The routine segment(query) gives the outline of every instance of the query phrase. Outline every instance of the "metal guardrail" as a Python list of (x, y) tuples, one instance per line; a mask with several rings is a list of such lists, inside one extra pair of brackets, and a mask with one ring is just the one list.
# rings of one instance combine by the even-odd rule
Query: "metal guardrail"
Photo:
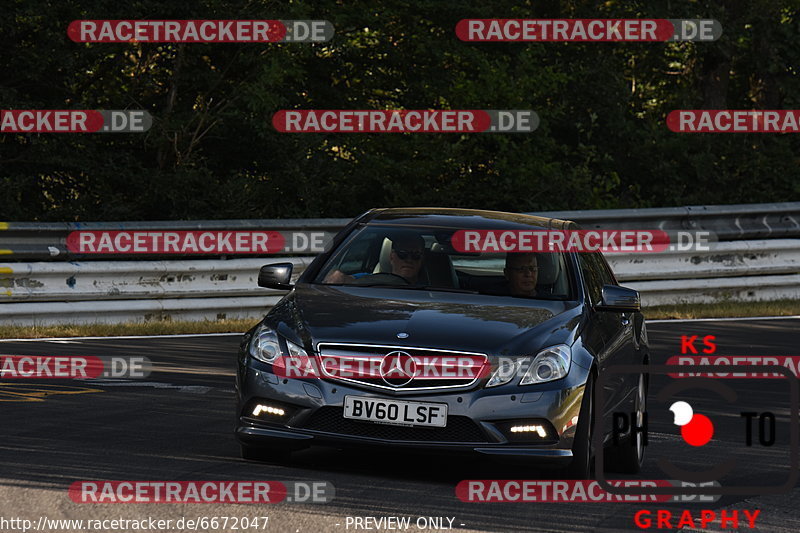
[(622, 281), (706, 279), (744, 276), (772, 276), (782, 274), (795, 274), (800, 272), (800, 239), (775, 239), (767, 240), (737, 241), (710, 243), (708, 251), (646, 253), (616, 254), (604, 254), (611, 264), (617, 278)]
[(667, 280), (625, 283), (630, 287), (639, 291), (642, 295), (643, 306), (651, 306), (684, 303), (688, 304), (730, 302), (743, 302), (788, 300), (800, 300), (800, 274), (793, 275), (717, 278), (682, 280)]
[[(670, 232), (679, 231), (709, 231), (721, 241), (787, 238), (800, 238), (800, 201), (774, 204), (756, 204), (717, 206), (696, 206), (625, 210), (559, 211), (531, 213), (543, 216), (575, 221), (586, 229), (659, 229)], [(236, 230), (293, 231), (320, 231), (336, 233), (348, 223), (349, 219), (265, 219), (261, 220), (179, 221), (113, 222), (70, 222), (58, 223), (12, 222), (0, 223), (0, 255), (5, 261), (52, 260), (104, 260), (108, 257), (73, 254), (67, 249), (66, 240), (70, 232), (82, 230), (126, 231)], [(146, 259), (173, 258), (177, 256), (147, 255)], [(120, 256), (127, 259), (142, 260), (144, 255)]]
[[(154, 320), (216, 320), (230, 318), (258, 318), (279, 301), (284, 292), (257, 288), (258, 269), (270, 260), (260, 259), (234, 259), (230, 260), (166, 261), (110, 261), (55, 263), (10, 263), (0, 267), (0, 324), (39, 325), (135, 322)], [(281, 258), (295, 265), (293, 276), (295, 280), (314, 258)]]
[[(27, 263), (11, 264), (0, 270), (0, 276), (9, 275), (13, 282), (0, 284), (0, 293), (5, 300), (15, 302), (82, 301), (201, 298), (212, 295), (217, 298), (248, 297), (265, 293), (256, 285), (260, 267), (270, 261), (266, 259), (235, 259), (231, 260), (166, 261), (140, 261), (136, 262), (116, 261), (49, 263)], [(294, 273), (297, 277), (314, 258), (280, 258), (281, 262), (291, 262), (295, 265)]]
[[(41, 325), (71, 323), (108, 323), (165, 319), (182, 320), (214, 320), (222, 318), (259, 318), (282, 297), (282, 292), (256, 288), (259, 267), (275, 260), (274, 256), (222, 259), (120, 260), (9, 262), (0, 265), (0, 324)], [(800, 238), (733, 240), (710, 243), (710, 251), (672, 252), (637, 254), (610, 253), (606, 255), (620, 282), (641, 291), (644, 306), (677, 303), (697, 303), (786, 299), (800, 299)], [(692, 229), (741, 227), (736, 231), (722, 232), (730, 237), (755, 234), (769, 230), (772, 236), (800, 236), (794, 222), (799, 203), (779, 205), (774, 211), (763, 205), (754, 206), (754, 213), (745, 213), (741, 206), (719, 206), (705, 210), (709, 218)], [(171, 223), (170, 229), (215, 229), (330, 230), (349, 221), (328, 219), (313, 221), (235, 221)], [(580, 221), (584, 227), (622, 227), (640, 229), (658, 218), (651, 210), (638, 210), (577, 213), (561, 212), (547, 215)], [(121, 229), (112, 223), (58, 224), (43, 238), (50, 239), (77, 229)], [(688, 220), (675, 214), (690, 207), (658, 211), (661, 216), (667, 211), (675, 217), (653, 227), (672, 231)], [(31, 224), (21, 227), (9, 225), (7, 231), (16, 238), (42, 231), (42, 225)], [(295, 276), (299, 275), (314, 257), (279, 258), (293, 263)], [(157, 222), (125, 224), (125, 230), (158, 228)], [(773, 224), (776, 220), (784, 221), (780, 227)]]
[[(258, 318), (282, 296), (282, 292), (256, 288), (259, 267), (271, 260), (260, 258), (243, 259), (180, 261), (119, 261), (8, 263), (0, 267), (0, 324), (42, 325), (65, 323), (111, 323), (123, 321), (172, 320), (213, 320), (225, 318)], [(712, 243), (708, 252), (631, 254), (607, 254), (608, 258), (620, 282), (640, 291), (644, 306), (678, 303), (705, 303), (723, 301), (748, 301), (786, 299), (800, 299), (800, 238)], [(295, 266), (294, 273), (297, 277), (313, 258), (289, 258)]]
[(716, 236), (719, 241), (788, 238), (800, 238), (800, 202), (786, 202), (784, 203), (705, 206), (694, 206), (622, 210), (572, 211), (550, 212), (542, 215), (576, 221), (585, 229), (660, 229), (666, 231), (709, 231)]
[(708, 251), (674, 252), (639, 254), (606, 254), (619, 282), (640, 291), (643, 305), (648, 306), (682, 303), (692, 304), (731, 301), (747, 302), (786, 299), (800, 299), (800, 239), (776, 239), (768, 240), (738, 241), (711, 243)]
[[(347, 225), (350, 219), (329, 219), (282, 219), (198, 221), (146, 221), (124, 222), (74, 222), (52, 223), (22, 222), (0, 222), (0, 256), (7, 261), (25, 261), (29, 260), (60, 261), (77, 259), (84, 260), (107, 260), (108, 256), (74, 254), (67, 248), (67, 237), (70, 233), (83, 230), (112, 231), (133, 231), (250, 230), (277, 231), (316, 231), (336, 233)], [(133, 255), (119, 254), (114, 256), (132, 260), (166, 258), (175, 258), (177, 255)]]

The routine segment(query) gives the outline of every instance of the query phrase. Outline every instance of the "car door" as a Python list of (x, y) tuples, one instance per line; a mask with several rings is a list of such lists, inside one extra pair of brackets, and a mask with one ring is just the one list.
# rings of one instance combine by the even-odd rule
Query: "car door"
[[(611, 364), (618, 365), (632, 365), (640, 363), (637, 356), (638, 352), (634, 341), (633, 312), (601, 311), (602, 319), (607, 337), (606, 349), (608, 350)], [(632, 401), (632, 395), (638, 383), (638, 375), (625, 373), (619, 374), (617, 402), (622, 403)], [(591, 260), (598, 272), (599, 279), (602, 285), (618, 285), (611, 269), (604, 257), (599, 252), (591, 256)]]
[[(637, 365), (642, 363), (637, 343), (634, 324), (635, 312), (615, 312), (607, 311), (603, 313), (608, 315), (611, 334), (609, 341), (610, 349), (615, 355), (614, 364)], [(621, 375), (622, 379), (621, 387), (622, 401), (633, 401), (633, 395), (638, 384), (638, 375), (625, 373)], [(604, 285), (619, 285), (608, 263), (601, 254), (596, 254), (596, 258), (602, 271), (601, 276)]]
[[(620, 313), (599, 310), (602, 303), (602, 288), (604, 284), (616, 284), (600, 253), (579, 253), (579, 260), (589, 307), (589, 318), (584, 337), (591, 342), (597, 358), (599, 371), (603, 372), (611, 367), (622, 364), (631, 364), (626, 353), (625, 329)], [(604, 414), (614, 411), (624, 400), (628, 393), (627, 375), (615, 373), (608, 375), (604, 382)]]
[[(596, 269), (590, 261), (587, 253), (578, 253), (578, 258), (585, 297), (585, 304), (588, 311), (586, 323), (581, 333), (582, 343), (596, 356), (599, 373), (604, 373), (610, 362), (606, 348), (608, 327), (604, 322), (603, 313), (597, 313), (596, 308), (601, 302), (602, 285)], [(604, 380), (604, 386), (603, 397), (605, 401), (602, 407), (604, 413), (609, 411), (615, 403), (614, 394), (616, 387), (612, 381)], [(610, 376), (613, 380), (617, 376)]]

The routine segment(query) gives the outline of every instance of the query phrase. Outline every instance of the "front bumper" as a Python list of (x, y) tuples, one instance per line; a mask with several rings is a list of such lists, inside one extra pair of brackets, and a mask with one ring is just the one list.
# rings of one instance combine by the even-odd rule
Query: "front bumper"
[[(549, 384), (522, 387), (509, 384), (489, 389), (472, 387), (468, 390), (399, 394), (384, 393), (334, 380), (308, 379), (288, 379), (274, 375), (269, 366), (247, 357), (240, 366), (237, 378), (238, 415), (236, 436), (243, 443), (252, 445), (265, 444), (292, 449), (300, 449), (319, 444), (338, 447), (384, 447), (516, 457), (557, 465), (569, 463), (572, 458), (572, 446), (588, 371), (574, 364), (566, 378)], [(408, 427), (350, 420), (342, 417), (344, 396), (360, 396), (448, 404), (447, 426), (443, 428)], [(523, 436), (509, 434), (508, 429), (512, 423), (530, 423), (534, 420), (549, 424), (551, 436), (544, 440), (535, 435)], [(283, 416), (253, 417), (251, 410), (255, 402), (285, 407)]]

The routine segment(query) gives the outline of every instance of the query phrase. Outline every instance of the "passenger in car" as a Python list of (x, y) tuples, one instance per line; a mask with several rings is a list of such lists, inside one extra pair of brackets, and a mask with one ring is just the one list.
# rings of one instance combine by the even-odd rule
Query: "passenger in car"
[(504, 274), (508, 283), (508, 291), (511, 296), (530, 297), (536, 296), (536, 288), (538, 276), (538, 263), (536, 254), (532, 253), (507, 253)]

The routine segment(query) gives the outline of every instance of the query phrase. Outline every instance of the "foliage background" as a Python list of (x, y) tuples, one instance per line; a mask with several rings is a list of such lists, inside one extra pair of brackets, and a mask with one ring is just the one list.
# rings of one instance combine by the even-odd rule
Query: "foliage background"
[[(674, 134), (665, 127), (666, 113), (680, 108), (800, 109), (800, 6), (796, 0), (473, 1), (439, 0), (268, 1), (206, 0), (170, 3), (159, 0), (5, 0), (0, 31), (0, 109), (147, 109), (156, 119), (147, 134), (0, 134), (0, 218), (9, 221), (138, 220), (311, 217), (350, 217), (377, 206), (432, 205), (522, 211), (646, 207), (784, 201), (800, 198), (799, 136), (790, 134)], [(406, 108), (535, 109), (542, 121), (533, 134), (278, 134), (270, 124), (274, 111), (293, 108), (384, 109)], [(463, 43), (455, 37), (454, 26), (461, 18), (715, 18), (723, 24), (724, 36), (714, 43)], [(67, 39), (66, 26), (74, 19), (328, 19), (337, 28), (333, 41), (318, 44), (78, 44)]]

